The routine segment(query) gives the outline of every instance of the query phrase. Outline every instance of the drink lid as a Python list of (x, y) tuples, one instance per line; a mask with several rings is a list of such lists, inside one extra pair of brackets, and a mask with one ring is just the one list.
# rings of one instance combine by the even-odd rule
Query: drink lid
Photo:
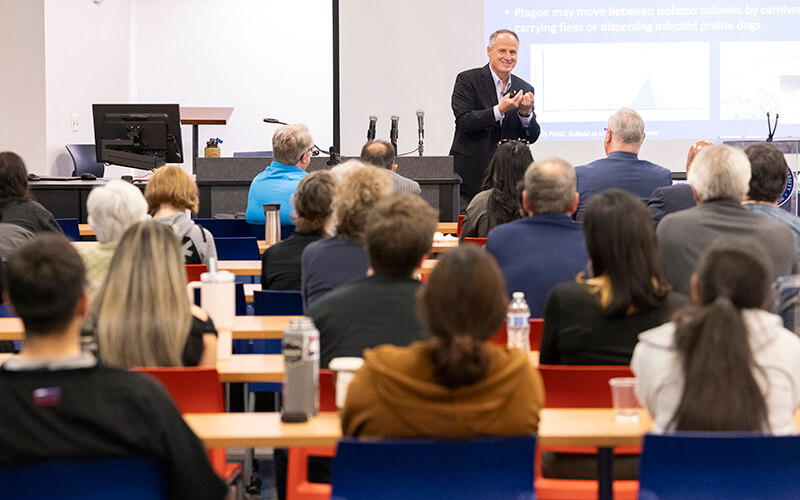
[(215, 272), (207, 272), (201, 274), (201, 281), (204, 283), (233, 283), (235, 280), (235, 276), (232, 272), (226, 271), (219, 271)]

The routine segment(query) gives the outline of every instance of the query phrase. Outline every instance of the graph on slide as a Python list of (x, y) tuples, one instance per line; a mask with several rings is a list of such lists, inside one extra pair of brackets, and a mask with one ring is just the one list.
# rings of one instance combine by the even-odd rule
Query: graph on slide
[(703, 42), (671, 43), (531, 44), (531, 82), (537, 90), (537, 115), (548, 122), (603, 121), (615, 110), (625, 106), (635, 108), (647, 120), (709, 120), (709, 45)]

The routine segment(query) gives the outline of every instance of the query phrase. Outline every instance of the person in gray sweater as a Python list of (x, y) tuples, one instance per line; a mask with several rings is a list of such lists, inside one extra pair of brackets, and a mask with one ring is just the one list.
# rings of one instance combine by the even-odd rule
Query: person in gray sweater
[(786, 225), (758, 214), (747, 211), (741, 204), (748, 192), (751, 175), (750, 163), (744, 152), (722, 145), (705, 147), (697, 156), (688, 175), (688, 181), (694, 192), (697, 206), (665, 216), (657, 228), (657, 235), (664, 261), (665, 272), (675, 291), (688, 295), (690, 291), (690, 280), (701, 254), (714, 241), (722, 236), (756, 239), (766, 246), (768, 252), (762, 258), (770, 260), (774, 271), (773, 280), (779, 276), (798, 273), (798, 258), (792, 234)]
[(155, 221), (165, 224), (171, 227), (180, 240), (186, 264), (204, 264), (208, 266), (211, 258), (217, 258), (216, 248), (212, 234), (206, 229), (192, 221), (186, 211), (197, 212), (199, 207), (198, 189), (195, 183), (187, 173), (177, 166), (165, 166), (158, 169), (150, 179), (145, 190), (145, 198), (148, 204), (148, 211)]

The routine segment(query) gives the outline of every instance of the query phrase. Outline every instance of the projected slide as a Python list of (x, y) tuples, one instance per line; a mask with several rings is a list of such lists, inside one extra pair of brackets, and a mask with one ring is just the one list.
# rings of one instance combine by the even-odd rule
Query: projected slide
[(514, 73), (530, 82), (536, 90), (536, 112), (542, 127), (543, 140), (602, 138), (604, 123), (613, 111), (624, 106), (635, 108), (646, 120), (648, 138), (685, 139), (737, 136), (766, 136), (766, 113), (780, 113), (779, 136), (800, 136), (800, 29), (800, 2), (680, 1), (667, 2), (618, 0), (603, 3), (587, 0), (485, 0), (485, 37), (500, 27), (514, 30), (520, 38), (519, 58)]

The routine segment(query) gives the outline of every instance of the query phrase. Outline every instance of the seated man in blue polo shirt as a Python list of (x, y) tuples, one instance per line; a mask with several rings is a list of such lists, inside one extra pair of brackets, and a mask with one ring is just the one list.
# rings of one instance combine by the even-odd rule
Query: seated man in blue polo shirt
[(630, 192), (640, 197), (644, 203), (648, 202), (651, 194), (656, 188), (672, 184), (670, 170), (648, 161), (639, 159), (638, 154), (645, 138), (645, 127), (642, 117), (632, 108), (621, 108), (609, 118), (604, 139), (604, 149), (607, 157), (582, 166), (574, 167), (577, 178), (577, 189), (580, 196), (579, 204), (574, 216), (575, 220), (582, 221), (585, 208), (593, 196), (609, 188), (619, 188)]
[(268, 167), (254, 178), (250, 187), (246, 215), (247, 222), (253, 224), (265, 224), (263, 204), (280, 203), (280, 222), (282, 226), (294, 224), (290, 216), (292, 209), (291, 199), (301, 179), (307, 175), (306, 170), (310, 163), (314, 148), (314, 143), (307, 127), (302, 124), (291, 124), (279, 128), (273, 135), (272, 142), (274, 159)]

